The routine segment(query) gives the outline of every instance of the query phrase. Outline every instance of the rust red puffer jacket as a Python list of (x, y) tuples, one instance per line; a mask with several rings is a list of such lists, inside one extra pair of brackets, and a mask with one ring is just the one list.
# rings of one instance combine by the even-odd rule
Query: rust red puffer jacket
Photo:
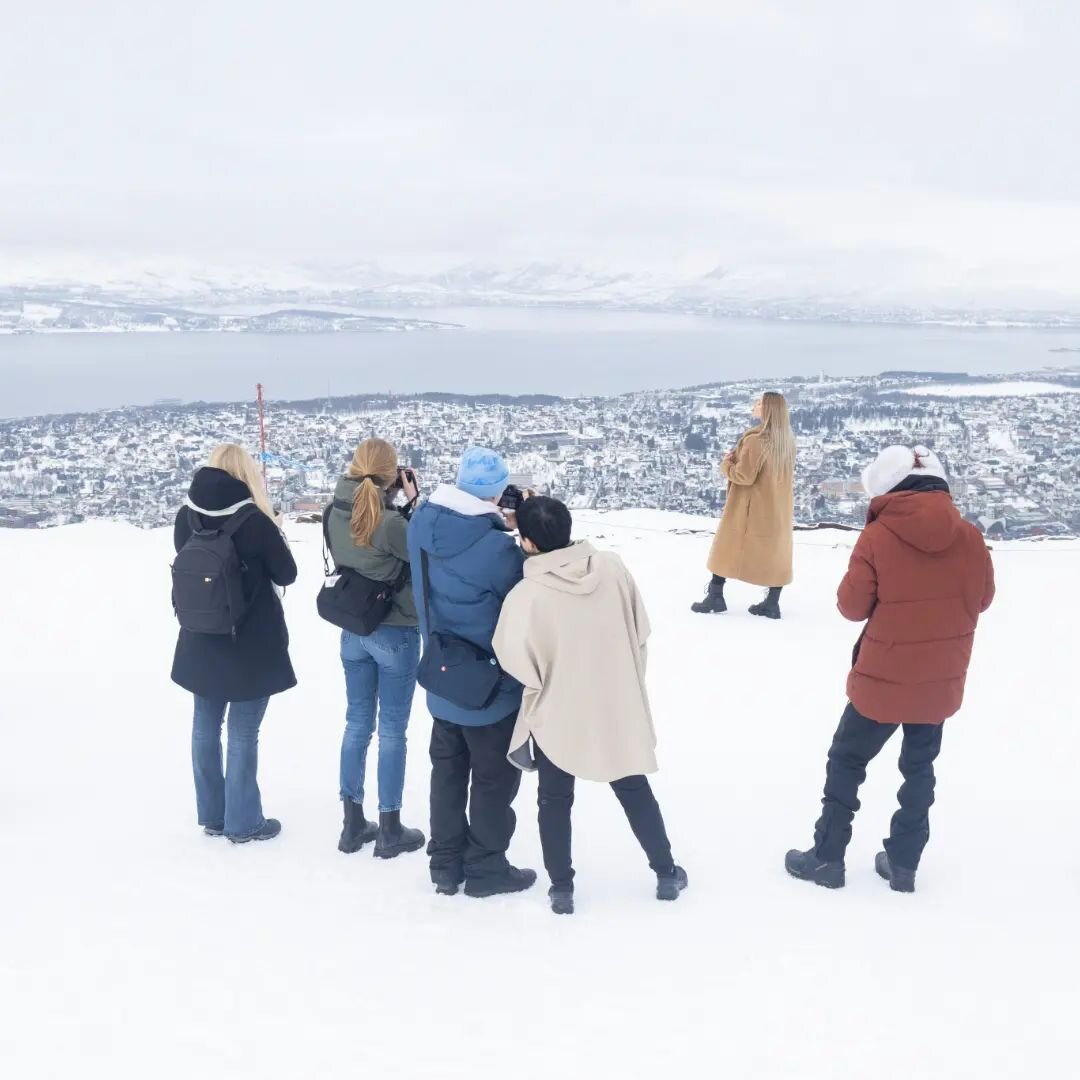
[(907, 491), (884, 495), (871, 501), (868, 523), (853, 552), (847, 573), (838, 591), (838, 606), (844, 616), (853, 621), (868, 620), (848, 680), (848, 696), (859, 713), (880, 723), (940, 723), (960, 710), (978, 617), (990, 607), (995, 590), (991, 555), (978, 529), (963, 520), (947, 491)]

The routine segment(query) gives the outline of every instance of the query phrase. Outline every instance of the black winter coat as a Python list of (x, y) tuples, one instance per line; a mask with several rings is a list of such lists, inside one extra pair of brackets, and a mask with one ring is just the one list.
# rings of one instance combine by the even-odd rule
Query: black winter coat
[[(279, 693), (297, 685), (288, 651), (289, 639), (282, 605), (272, 585), (287, 586), (296, 580), (297, 568), (286, 541), (272, 519), (260, 512), (250, 514), (234, 535), (234, 542), (245, 569), (243, 590), (249, 606), (236, 636), (201, 634), (180, 629), (171, 675), (173, 681), (193, 694), (221, 701), (239, 701), (256, 699)], [(178, 552), (192, 533), (191, 508), (220, 512), (250, 501), (252, 495), (247, 485), (221, 470), (209, 467), (198, 470), (189, 489), (188, 504), (179, 510), (174, 527), (174, 546)], [(200, 515), (202, 527), (216, 527), (226, 515), (208, 517)]]

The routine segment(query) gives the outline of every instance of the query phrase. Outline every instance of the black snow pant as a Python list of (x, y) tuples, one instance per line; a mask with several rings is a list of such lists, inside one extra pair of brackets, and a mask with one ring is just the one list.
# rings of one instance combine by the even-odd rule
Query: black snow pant
[[(882, 749), (900, 725), (879, 723), (862, 716), (850, 703), (843, 715), (828, 754), (822, 813), (815, 827), (815, 854), (824, 861), (842, 861), (851, 836), (854, 814), (859, 809), (858, 790), (865, 778), (867, 765)], [(883, 843), (890, 862), (897, 867), (916, 870), (929, 836), (929, 810), (934, 801), (935, 778), (934, 763), (940, 751), (943, 725), (923, 724), (903, 724), (903, 739), (898, 766), (904, 779), (898, 793), (899, 808), (892, 818), (890, 836)]]
[(496, 723), (484, 726), (465, 726), (437, 719), (433, 721), (430, 750), (432, 768), (430, 806), (430, 839), (428, 850), (432, 880), (449, 875), (457, 882), (488, 880), (504, 875), (509, 865), (506, 855), (516, 826), (516, 818), (511, 806), (520, 786), (521, 772), (506, 759), (516, 719), (516, 712)]
[[(574, 800), (575, 778), (555, 765), (534, 742), (534, 755), (538, 771), (538, 823), (545, 867), (553, 886), (569, 886), (574, 878), (571, 855), (571, 812)], [(660, 809), (646, 777), (639, 775), (616, 780), (610, 785), (621, 804), (635, 836), (646, 854), (651, 868), (656, 874), (669, 875), (674, 873), (672, 853)]]

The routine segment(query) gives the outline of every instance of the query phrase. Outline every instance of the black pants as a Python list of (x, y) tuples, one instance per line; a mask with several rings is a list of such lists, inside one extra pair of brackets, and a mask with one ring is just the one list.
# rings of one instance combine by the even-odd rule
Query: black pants
[[(822, 813), (815, 827), (815, 853), (824, 861), (841, 861), (851, 837), (854, 813), (859, 809), (858, 788), (865, 779), (867, 765), (881, 750), (899, 725), (878, 723), (863, 716), (850, 703), (843, 715), (829, 750)], [(898, 867), (916, 870), (929, 836), (929, 809), (934, 801), (935, 778), (934, 762), (940, 752), (943, 725), (904, 724), (899, 766), (904, 781), (898, 792), (899, 808), (892, 818), (890, 837), (883, 842), (890, 861)]]
[[(534, 755), (538, 770), (538, 820), (545, 867), (553, 886), (571, 885), (574, 877), (571, 856), (571, 811), (574, 799), (575, 778), (552, 763), (534, 742)], [(671, 875), (674, 871), (671, 849), (659, 807), (646, 777), (638, 775), (614, 781), (610, 785), (621, 804), (635, 836), (647, 855), (650, 867), (658, 874)]]
[(430, 807), (430, 840), (428, 848), (432, 878), (448, 874), (457, 882), (502, 876), (509, 865), (506, 854), (517, 823), (511, 804), (520, 786), (521, 772), (506, 759), (516, 718), (516, 712), (496, 724), (474, 727), (434, 719), (430, 747), (432, 768)]

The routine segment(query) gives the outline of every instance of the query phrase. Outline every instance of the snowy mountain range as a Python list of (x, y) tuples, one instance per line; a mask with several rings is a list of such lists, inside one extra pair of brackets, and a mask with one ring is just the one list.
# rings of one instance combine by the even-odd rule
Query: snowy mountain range
[(792, 265), (704, 266), (677, 265), (616, 268), (581, 262), (541, 261), (510, 264), (466, 263), (437, 268), (390, 268), (371, 262), (302, 262), (278, 265), (205, 265), (174, 260), (100, 262), (82, 259), (53, 262), (36, 259), (11, 260), (0, 268), (0, 303), (14, 304), (23, 295), (70, 302), (174, 304), (200, 312), (249, 306), (320, 307), (375, 310), (477, 306), (553, 307), (688, 313), (708, 316), (893, 323), (1006, 324), (1058, 326), (1080, 325), (1080, 297), (1055, 292), (1008, 288), (979, 282), (978, 273), (960, 269), (928, 286), (925, 267), (856, 255)]

